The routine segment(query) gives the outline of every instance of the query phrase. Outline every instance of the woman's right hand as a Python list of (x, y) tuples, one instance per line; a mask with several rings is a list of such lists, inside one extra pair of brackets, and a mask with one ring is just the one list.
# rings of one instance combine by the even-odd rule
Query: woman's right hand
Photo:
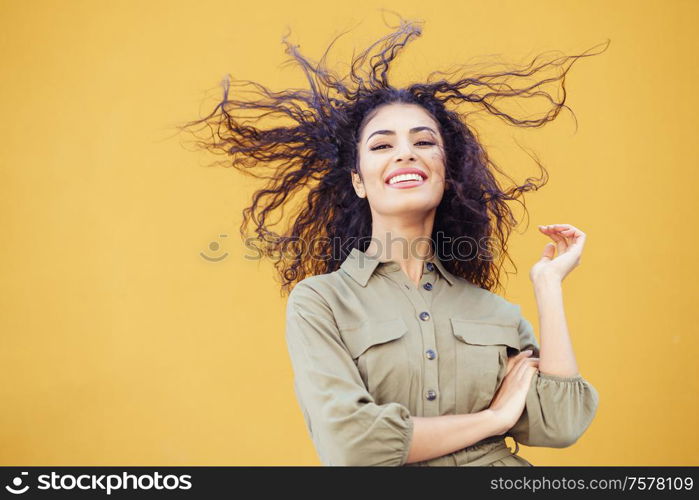
[(523, 412), (531, 379), (538, 367), (539, 358), (530, 358), (532, 351), (526, 350), (508, 359), (508, 365), (506, 374), (499, 388), (490, 404), (489, 408), (494, 414), (504, 430), (498, 434), (506, 432), (514, 426)]

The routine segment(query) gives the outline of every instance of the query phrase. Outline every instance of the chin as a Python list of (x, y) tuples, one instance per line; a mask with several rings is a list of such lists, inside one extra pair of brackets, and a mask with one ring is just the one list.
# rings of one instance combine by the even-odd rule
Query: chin
[(402, 213), (409, 213), (413, 214), (417, 212), (423, 212), (427, 213), (435, 208), (440, 204), (438, 200), (435, 204), (434, 200), (412, 200), (409, 202), (402, 202), (393, 204), (389, 207), (384, 207), (387, 209), (380, 211), (387, 215), (399, 215)]

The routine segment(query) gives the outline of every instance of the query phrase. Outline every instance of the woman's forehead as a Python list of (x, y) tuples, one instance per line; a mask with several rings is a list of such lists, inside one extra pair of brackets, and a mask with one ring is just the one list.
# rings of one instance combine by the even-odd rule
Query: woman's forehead
[(379, 130), (387, 130), (398, 133), (412, 133), (422, 131), (424, 126), (437, 133), (435, 122), (427, 111), (418, 105), (402, 104), (393, 104), (387, 105), (377, 110), (375, 114), (368, 120), (363, 131), (363, 136), (367, 137), (375, 132)]

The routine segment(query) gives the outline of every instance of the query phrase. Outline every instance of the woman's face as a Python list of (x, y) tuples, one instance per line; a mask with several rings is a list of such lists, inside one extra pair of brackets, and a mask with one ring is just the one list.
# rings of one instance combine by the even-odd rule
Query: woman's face
[(359, 168), (362, 178), (352, 171), (352, 181), (358, 196), (367, 197), (373, 213), (387, 215), (427, 212), (438, 206), (444, 193), (445, 181), (444, 147), (438, 124), (425, 109), (416, 104), (393, 103), (378, 107), (363, 129), (358, 146)]

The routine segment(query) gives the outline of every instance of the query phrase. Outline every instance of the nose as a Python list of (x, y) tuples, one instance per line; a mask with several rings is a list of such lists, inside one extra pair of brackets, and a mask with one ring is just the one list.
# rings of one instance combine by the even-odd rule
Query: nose
[(414, 161), (416, 158), (414, 153), (410, 145), (401, 144), (401, 145), (397, 152), (396, 161)]

